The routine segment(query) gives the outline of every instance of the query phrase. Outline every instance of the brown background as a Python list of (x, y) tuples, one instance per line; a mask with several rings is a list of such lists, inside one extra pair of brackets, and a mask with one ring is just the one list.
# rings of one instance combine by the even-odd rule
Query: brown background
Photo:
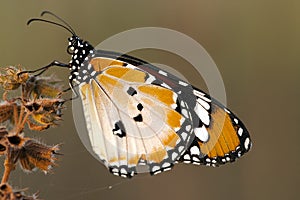
[[(296, 0), (279, 1), (267, 0), (240, 1), (236, 0), (224, 1), (177, 1), (172, 0), (158, 1), (98, 1), (94, 0), (78, 1), (37, 1), (29, 0), (0, 3), (0, 67), (19, 64), (31, 69), (45, 65), (54, 59), (69, 62), (69, 57), (66, 51), (68, 33), (52, 25), (38, 24), (27, 27), (26, 22), (29, 18), (39, 16), (40, 11), (47, 10), (53, 11), (68, 21), (82, 38), (89, 40), (93, 45), (117, 33), (133, 28), (147, 26), (165, 27), (179, 31), (190, 36), (204, 46), (219, 67), (226, 87), (228, 106), (237, 113), (247, 126), (254, 142), (254, 147), (251, 152), (237, 162), (218, 168), (213, 168), (184, 165), (178, 165), (170, 172), (153, 177), (143, 175), (128, 181), (112, 175), (85, 150), (76, 132), (71, 112), (71, 103), (65, 113), (63, 122), (60, 127), (41, 133), (31, 133), (36, 137), (48, 144), (64, 143), (62, 150), (64, 154), (53, 174), (44, 176), (41, 172), (26, 174), (19, 170), (15, 171), (10, 181), (19, 188), (30, 187), (29, 192), (40, 191), (42, 199), (145, 199), (246, 199), (298, 199), (300, 180), (299, 166), (300, 162), (299, 155), (300, 150), (299, 111), (300, 89), (299, 91), (300, 59), (299, 53), (300, 45), (300, 3)], [(151, 50), (134, 53), (147, 61), (164, 63), (172, 66), (186, 75), (192, 83), (200, 87), (204, 85), (199, 78), (185, 70), (184, 61), (169, 53)], [(56, 69), (51, 70), (67, 82), (68, 70)], [(112, 190), (106, 188), (113, 184)]]

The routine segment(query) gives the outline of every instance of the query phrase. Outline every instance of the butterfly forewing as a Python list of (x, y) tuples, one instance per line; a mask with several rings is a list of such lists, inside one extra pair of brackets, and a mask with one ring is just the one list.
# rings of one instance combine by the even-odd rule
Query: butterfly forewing
[(183, 154), (187, 147), (187, 139), (192, 130), (182, 131), (181, 128), (184, 123), (190, 124), (189, 115), (185, 116), (176, 111), (178, 99), (178, 95), (170, 89), (147, 83), (150, 74), (139, 70), (115, 64), (104, 67), (103, 58), (96, 58), (89, 63), (96, 64), (102, 71), (94, 77), (90, 79), (88, 83), (81, 83), (80, 88), (80, 93), (82, 97), (91, 143), (94, 151), (99, 157), (114, 174), (128, 177), (136, 173), (136, 166), (141, 165), (147, 165), (151, 174), (155, 174), (165, 170), (170, 169), (174, 162)]

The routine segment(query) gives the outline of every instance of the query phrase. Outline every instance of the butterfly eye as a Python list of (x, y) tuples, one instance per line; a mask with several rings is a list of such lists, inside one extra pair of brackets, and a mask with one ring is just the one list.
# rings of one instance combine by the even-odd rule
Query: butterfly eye
[(74, 40), (67, 48), (67, 53), (71, 55), (73, 54), (75, 47), (74, 43), (75, 44)]
[(69, 45), (67, 48), (67, 53), (71, 55), (73, 54), (74, 48), (72, 45)]
[(68, 42), (67, 53), (71, 55), (72, 55), (76, 46), (77, 40), (78, 40), (77, 37), (73, 36), (69, 38), (68, 37), (69, 44)]

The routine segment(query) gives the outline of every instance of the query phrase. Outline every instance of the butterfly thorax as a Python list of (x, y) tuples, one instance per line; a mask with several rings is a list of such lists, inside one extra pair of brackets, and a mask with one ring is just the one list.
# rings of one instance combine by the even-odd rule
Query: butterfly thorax
[(83, 63), (86, 61), (90, 59), (90, 55), (92, 55), (94, 51), (94, 47), (88, 42), (83, 40), (76, 36), (73, 36), (68, 39), (69, 40), (68, 53), (72, 55), (69, 63), (71, 72), (69, 79), (78, 83), (82, 82), (87, 80), (88, 78), (92, 73), (92, 69), (88, 69), (88, 67)]

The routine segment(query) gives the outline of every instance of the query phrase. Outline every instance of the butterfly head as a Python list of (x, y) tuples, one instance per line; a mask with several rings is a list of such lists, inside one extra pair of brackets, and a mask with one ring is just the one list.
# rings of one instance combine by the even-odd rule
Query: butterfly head
[(94, 49), (92, 45), (88, 42), (83, 40), (77, 36), (75, 35), (72, 36), (68, 38), (69, 43), (67, 48), (67, 52), (71, 55), (72, 55), (72, 60), (71, 58), (70, 64), (74, 66), (82, 64), (85, 59), (88, 55)]
[(73, 55), (73, 58), (76, 54), (78, 57), (85, 58), (90, 52), (90, 51), (94, 49), (92, 45), (87, 41), (85, 41), (80, 38), (76, 35), (72, 35), (72, 36), (68, 38), (68, 42), (67, 52), (72, 55)]
[(60, 27), (66, 30), (70, 33), (72, 34), (72, 36), (68, 38), (69, 43), (67, 48), (67, 52), (71, 55), (72, 55), (72, 58), (70, 62), (70, 69), (73, 71), (78, 71), (81, 65), (94, 48), (93, 47), (89, 42), (85, 41), (78, 37), (74, 30), (68, 23), (58, 16), (53, 13), (49, 11), (45, 11), (41, 13), (41, 16), (44, 16), (46, 14), (50, 15), (56, 18), (59, 22), (52, 21), (44, 19), (38, 18), (34, 18), (30, 19), (27, 23), (28, 25), (35, 21), (37, 21), (55, 25)]

